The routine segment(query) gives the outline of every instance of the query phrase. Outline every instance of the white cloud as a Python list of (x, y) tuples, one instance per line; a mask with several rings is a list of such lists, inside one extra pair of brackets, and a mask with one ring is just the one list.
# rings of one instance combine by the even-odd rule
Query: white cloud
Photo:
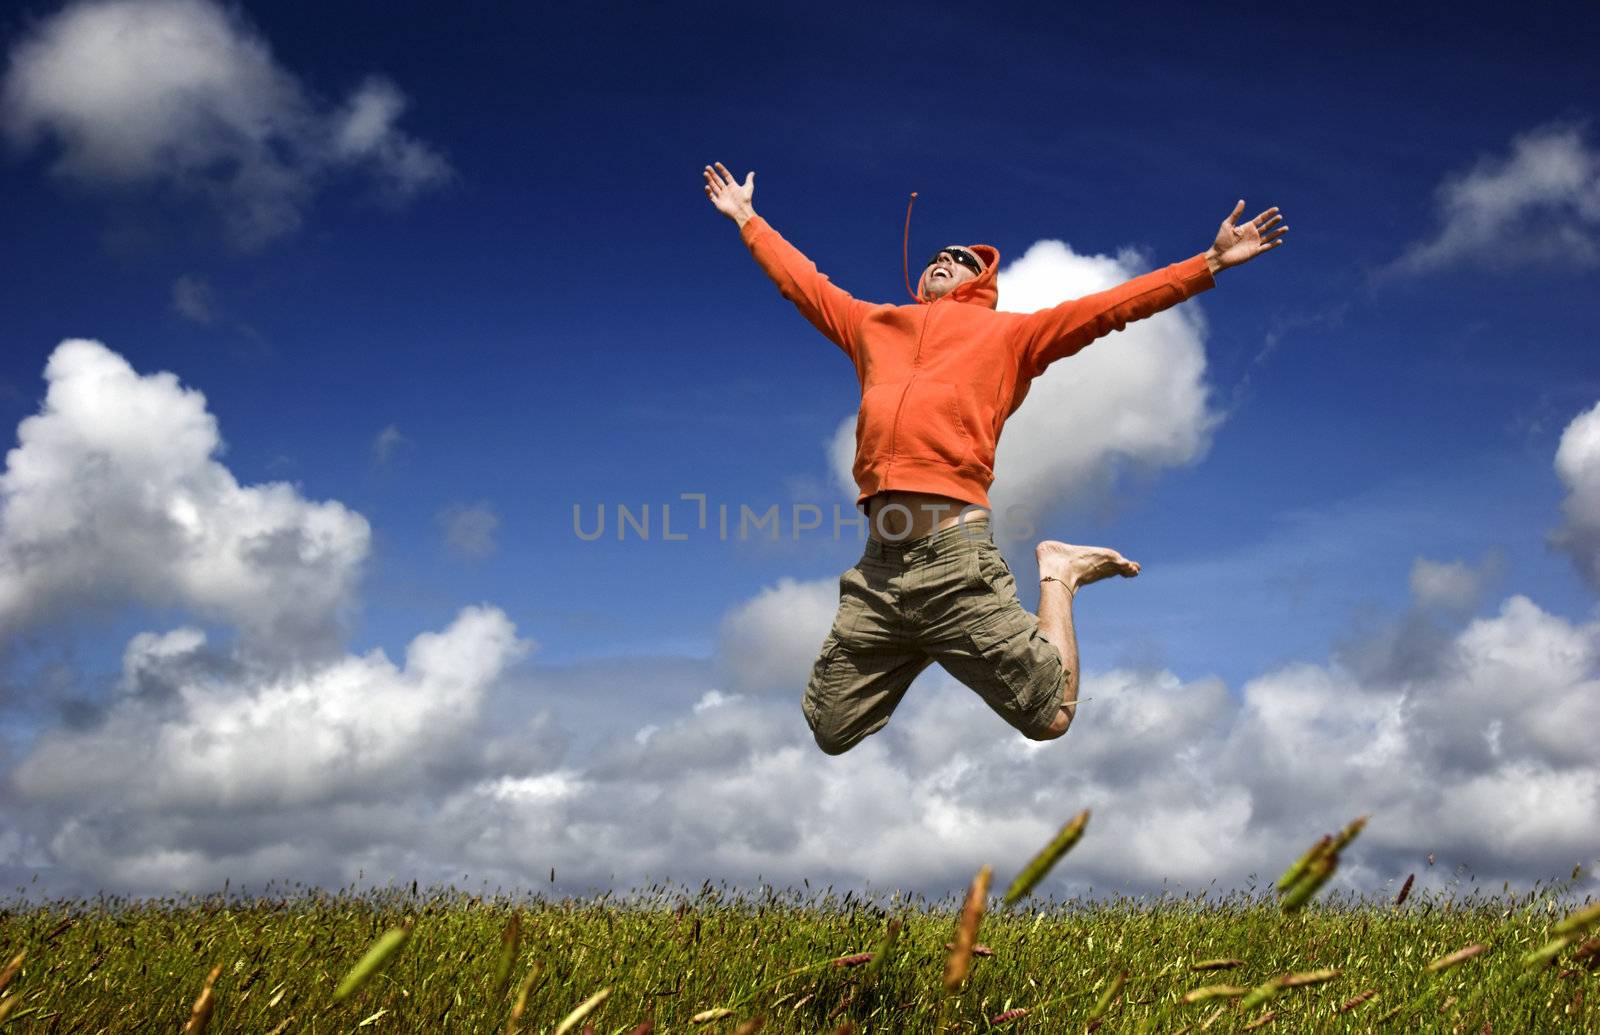
[(381, 466), (387, 464), (393, 457), (400, 446), (408, 441), (396, 424), (389, 424), (375, 437), (372, 446), (373, 458), (375, 463)]
[(209, 283), (203, 278), (186, 274), (177, 278), (172, 287), (172, 309), (192, 322), (203, 325), (211, 324), (215, 318), (213, 292)]
[(1568, 554), (1583, 576), (1593, 586), (1600, 589), (1600, 402), (1572, 420), (1563, 432), (1555, 459), (1555, 470), (1569, 491), (1562, 504), (1564, 522), (1551, 537), (1552, 543)]
[(1600, 260), (1600, 152), (1588, 146), (1579, 126), (1545, 125), (1514, 137), (1509, 156), (1481, 156), (1471, 169), (1448, 176), (1435, 191), (1440, 227), (1431, 239), (1412, 244), (1388, 269), (1397, 274), (1421, 274), (1468, 263), (1496, 270), (1524, 264), (1547, 264), (1566, 268), (1591, 266)]
[[(838, 598), (834, 580), (780, 581), (727, 614), (717, 656), (694, 688), (681, 672), (570, 667), (515, 681), (509, 670), (531, 648), (495, 606), (466, 607), (446, 629), (415, 636), (401, 665), (377, 651), (292, 659), (213, 644), (197, 624), (134, 636), (125, 647), (120, 678), (94, 720), (43, 728), (9, 768), (7, 827), (0, 830), (0, 876), (23, 880), (41, 868), (47, 892), (200, 890), (289, 879), (339, 885), (355, 879), (483, 880), (526, 888), (554, 866), (566, 891), (639, 887), (656, 878), (697, 886), (705, 878), (937, 892), (959, 888), (987, 861), (1003, 882), (1079, 807), (1094, 810), (1088, 835), (1043, 889), (1057, 893), (1265, 883), (1319, 834), (1367, 812), (1372, 823), (1348, 853), (1339, 881), (1371, 891), (1414, 870), (1429, 850), (1484, 882), (1550, 880), (1600, 853), (1600, 767), (1588, 732), (1600, 727), (1600, 621), (1570, 622), (1515, 594), (1490, 615), (1469, 620), (1461, 613), (1482, 582), (1464, 563), (1420, 560), (1412, 566), (1413, 613), (1332, 661), (1272, 667), (1233, 689), (1216, 679), (1185, 680), (1169, 670), (1085, 672), (1081, 715), (1062, 741), (1026, 742), (937, 667), (920, 676), (887, 729), (840, 758), (820, 754), (798, 710), (798, 696)], [(97, 343), (68, 341), (51, 357), (46, 411), (24, 423), (4, 481), (6, 580), (22, 556), (46, 596), (156, 585), (185, 610), (213, 609), (225, 623), (259, 624), (259, 615), (203, 581), (199, 591), (153, 533), (141, 568), (108, 535), (171, 513), (179, 488), (192, 503), (171, 525), (211, 544), (241, 489), (214, 459), (217, 431), (201, 397), (166, 374), (141, 377)], [(25, 550), (23, 532), (55, 528), (56, 516), (89, 550)], [(365, 551), (365, 523), (340, 508), (349, 549), (356, 561)], [(300, 599), (298, 583), (249, 574), (271, 599)], [(291, 495), (284, 513), (306, 524), (317, 507)], [(34, 616), (11, 592), (8, 622)], [(347, 583), (354, 565), (323, 570)]]
[(472, 558), (484, 558), (494, 553), (497, 547), (495, 535), (500, 519), (487, 502), (472, 504), (451, 504), (436, 515), (447, 547), (460, 555)]
[(228, 236), (241, 247), (255, 247), (297, 229), (316, 191), (330, 175), (349, 168), (373, 175), (387, 197), (402, 199), (448, 178), (451, 169), (441, 156), (394, 125), (405, 104), (396, 87), (380, 79), (367, 79), (342, 106), (326, 111), (292, 72), (277, 64), (267, 43), (238, 13), (210, 0), (80, 0), (41, 22), (11, 50), (9, 69), (0, 92), (0, 126), (15, 147), (28, 151), (47, 139), (58, 146), (53, 170), (64, 179), (95, 187), (152, 188), (205, 200), (221, 218)]
[(1411, 593), (1421, 604), (1466, 612), (1476, 605), (1482, 590), (1480, 572), (1461, 561), (1439, 562), (1419, 557), (1414, 560), (1409, 579)]
[(784, 578), (730, 611), (722, 620), (718, 641), (718, 663), (729, 687), (758, 694), (791, 693), (796, 686), (803, 686), (839, 605), (839, 586), (836, 579), (804, 581)]
[[(372, 793), (380, 787), (388, 794), (425, 780), (428, 763), (460, 747), (464, 736), (475, 729), (485, 688), (526, 649), (503, 612), (493, 608), (466, 608), (444, 632), (420, 634), (410, 643), (404, 668), (397, 668), (380, 650), (341, 659), (296, 675), (284, 670), (261, 671), (234, 683), (185, 678), (177, 684), (177, 700), (157, 706), (133, 697), (117, 702), (101, 724), (89, 730), (46, 733), (12, 776), (20, 791), (36, 802), (113, 797), (124, 807), (155, 811), (247, 811), (287, 806), (306, 807)], [(155, 653), (148, 642), (130, 649), (138, 669), (181, 665), (186, 653), (169, 640)], [(125, 683), (146, 673), (125, 667)], [(183, 644), (201, 645), (186, 633)]]
[(40, 412), (23, 420), (0, 479), (0, 637), (6, 638), (79, 614), (103, 614), (127, 605), (178, 606), (236, 627), (251, 647), (269, 652), (314, 653), (336, 641), (371, 537), (366, 520), (335, 501), (310, 502), (285, 482), (242, 487), (214, 456), (223, 450), (217, 426), (200, 391), (183, 387), (172, 373), (139, 374), (120, 356), (96, 341), (66, 340), (52, 352), (45, 369), (48, 391)]
[[(1204, 346), (1206, 322), (1195, 301), (1188, 301), (1098, 340), (1074, 356), (1056, 363), (1032, 383), (1026, 402), (1007, 422), (998, 447), (991, 501), (998, 516), (1014, 505), (1035, 516), (1065, 501), (1100, 497), (1122, 466), (1150, 469), (1190, 464), (1204, 456), (1221, 415), (1211, 409)], [(1000, 309), (1027, 313), (1114, 286), (1150, 270), (1139, 254), (1079, 255), (1061, 240), (1036, 241), (1020, 258), (1002, 266), (999, 276)], [(838, 484), (853, 491), (854, 414), (840, 422), (830, 443), (829, 458)]]

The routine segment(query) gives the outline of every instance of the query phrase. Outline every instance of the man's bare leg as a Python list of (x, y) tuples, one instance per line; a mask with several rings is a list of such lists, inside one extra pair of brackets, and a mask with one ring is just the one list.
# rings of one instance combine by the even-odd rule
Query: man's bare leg
[(1076, 592), (1082, 586), (1115, 575), (1134, 577), (1141, 567), (1110, 548), (1082, 546), (1047, 540), (1036, 545), (1036, 556), (1042, 581), (1038, 616), (1040, 633), (1059, 650), (1066, 678), (1063, 704), (1044, 739), (1053, 739), (1064, 734), (1071, 724), (1076, 708), (1079, 680), (1078, 654), (1072, 615), (1072, 602)]

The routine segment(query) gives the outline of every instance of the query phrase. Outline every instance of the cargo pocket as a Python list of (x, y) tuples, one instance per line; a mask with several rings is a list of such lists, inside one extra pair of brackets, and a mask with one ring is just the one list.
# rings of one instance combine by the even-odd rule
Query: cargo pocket
[(1003, 607), (977, 620), (969, 627), (968, 634), (975, 651), (981, 658), (989, 673), (982, 687), (974, 687), (1007, 722), (1027, 735), (1034, 736), (1054, 718), (1055, 695), (1061, 679), (1059, 654), (1038, 631), (1033, 617), (1017, 605)]
[(818, 723), (825, 720), (837, 699), (839, 680), (837, 669), (842, 648), (839, 637), (831, 630), (814, 662), (801, 702), (802, 712), (813, 734), (818, 732)]
[(1015, 601), (1020, 606), (1015, 580), (997, 549), (991, 542), (984, 541), (976, 544), (974, 564), (977, 576), (983, 586), (991, 591), (1003, 601)]

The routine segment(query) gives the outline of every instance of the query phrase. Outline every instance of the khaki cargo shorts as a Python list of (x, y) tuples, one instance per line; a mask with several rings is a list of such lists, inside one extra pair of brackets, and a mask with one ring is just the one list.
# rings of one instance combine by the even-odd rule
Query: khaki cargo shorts
[(1039, 632), (1036, 617), (1021, 606), (1013, 577), (993, 541), (988, 518), (981, 516), (920, 539), (894, 544), (868, 539), (861, 560), (839, 578), (840, 605), (803, 693), (802, 710), (820, 748), (830, 754), (840, 754), (883, 727), (916, 676), (934, 662), (977, 693), (1003, 718), (1029, 738), (1042, 739), (1061, 706), (1065, 683), (1060, 651)]

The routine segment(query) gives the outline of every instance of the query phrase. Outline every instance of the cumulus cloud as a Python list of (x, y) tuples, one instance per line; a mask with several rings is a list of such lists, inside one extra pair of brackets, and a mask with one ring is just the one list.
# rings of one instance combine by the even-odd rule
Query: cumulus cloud
[[(1428, 851), (1490, 884), (1553, 879), (1600, 853), (1600, 768), (1588, 732), (1600, 727), (1600, 621), (1571, 622), (1514, 593), (1491, 614), (1468, 618), (1489, 566), (1418, 558), (1410, 572), (1414, 608), (1391, 627), (1325, 661), (1272, 666), (1237, 687), (1159, 669), (1086, 671), (1081, 715), (1063, 741), (1026, 742), (936, 666), (921, 675), (887, 729), (837, 759), (815, 749), (797, 699), (838, 597), (835, 580), (781, 580), (727, 613), (716, 658), (699, 665), (599, 665), (512, 672), (532, 646), (493, 605), (466, 606), (446, 628), (416, 635), (399, 664), (379, 650), (289, 660), (216, 643), (197, 623), (144, 632), (128, 641), (109, 699), (91, 722), (47, 725), (26, 744), (4, 745), (6, 826), (0, 829), (0, 877), (24, 881), (36, 871), (47, 891), (164, 893), (300, 879), (337, 887), (357, 878), (530, 885), (555, 867), (564, 892), (718, 880), (952, 892), (986, 861), (1006, 880), (1079, 807), (1094, 810), (1088, 837), (1043, 888), (1048, 893), (1263, 885), (1319, 834), (1365, 812), (1373, 816), (1337, 880), (1369, 891), (1406, 876)], [(38, 585), (135, 586), (153, 570), (183, 608), (215, 607), (226, 623), (256, 621), (227, 594), (189, 589), (184, 562), (139, 569), (99, 540), (113, 523), (86, 522), (97, 501), (127, 518), (170, 513), (171, 485), (239, 489), (212, 458), (217, 433), (201, 399), (167, 375), (139, 376), (101, 345), (69, 341), (50, 360), (51, 397), (5, 473), (48, 471), (21, 512), (7, 481), (3, 557), (28, 557)], [(95, 561), (75, 568), (71, 551), (13, 549), (13, 514), (58, 514)], [(188, 492), (197, 543), (212, 543), (228, 492)], [(87, 413), (118, 431), (95, 439)], [(317, 506), (293, 499), (302, 522)]]
[[(1084, 676), (1084, 712), (1064, 741), (1025, 742), (937, 667), (921, 676), (888, 728), (846, 755), (827, 759), (816, 750), (796, 708), (797, 682), (784, 695), (708, 692), (644, 723), (615, 702), (593, 749), (571, 757), (552, 747), (487, 755), (458, 747), (493, 735), (517, 688), (488, 680), (514, 644), (508, 627), (485, 611), (438, 635), (481, 666), (430, 710), (421, 695), (434, 670), (420, 673), (387, 733), (339, 744), (412, 668), (353, 658), (302, 688), (186, 689), (157, 723), (155, 701), (128, 705), (97, 732), (52, 734), (20, 765), (15, 782), (31, 806), (54, 806), (50, 826), (27, 834), (83, 884), (152, 890), (291, 877), (338, 885), (364, 868), (371, 879), (461, 879), (524, 887), (554, 866), (564, 891), (640, 887), (656, 879), (696, 886), (703, 878), (944, 893), (959, 888), (983, 862), (1012, 873), (1079, 807), (1093, 809), (1090, 834), (1043, 890), (1049, 893), (1263, 885), (1319, 834), (1363, 812), (1374, 816), (1338, 879), (1369, 891), (1406, 876), (1428, 851), (1488, 883), (1555, 878), (1600, 851), (1600, 769), (1583, 735), (1600, 720), (1600, 623), (1572, 624), (1515, 595), (1494, 614), (1452, 631), (1429, 670), (1387, 679), (1360, 674), (1338, 661), (1277, 667), (1232, 690), (1217, 679), (1187, 681), (1168, 671), (1093, 670)], [(759, 625), (756, 601), (729, 617), (775, 654), (804, 655), (816, 629)], [(242, 744), (291, 736), (311, 738), (304, 778), (242, 756)], [(564, 694), (520, 702), (533, 739), (563, 743)], [(88, 777), (113, 741), (135, 761)], [(332, 715), (296, 712), (329, 693), (342, 703)], [(176, 661), (187, 639), (154, 653)]]
[(760, 694), (791, 694), (796, 686), (803, 686), (837, 609), (841, 587), (834, 581), (805, 581), (783, 578), (730, 611), (723, 619), (719, 632), (717, 661), (727, 686), (739, 691)]
[(402, 200), (448, 179), (452, 171), (443, 157), (396, 126), (406, 102), (394, 84), (378, 78), (367, 79), (340, 105), (319, 102), (292, 72), (277, 63), (266, 40), (236, 11), (209, 0), (82, 0), (39, 22), (10, 52), (9, 68), (0, 91), (0, 128), (15, 148), (26, 152), (49, 140), (56, 148), (53, 171), (64, 180), (93, 188), (146, 188), (210, 204), (234, 244), (254, 248), (297, 229), (315, 194), (330, 176), (346, 170), (371, 175), (386, 198)]
[(139, 374), (125, 359), (97, 341), (72, 339), (54, 349), (44, 369), (48, 388), (41, 411), (21, 421), (0, 480), (0, 640), (81, 614), (106, 615), (128, 606), (179, 607), (235, 627), (252, 650), (308, 656), (337, 643), (371, 537), (367, 521), (335, 501), (311, 502), (286, 482), (243, 487), (215, 457), (224, 446), (202, 392), (182, 386), (172, 373)]
[[(1191, 301), (1127, 326), (1051, 367), (1032, 383), (1027, 400), (1007, 423), (996, 454), (997, 477), (989, 495), (998, 515), (1014, 505), (1035, 516), (1067, 500), (1102, 497), (1119, 470), (1127, 466), (1146, 470), (1190, 464), (1204, 456), (1221, 415), (1211, 408), (1204, 347), (1206, 322), (1195, 301)], [(1030, 312), (1115, 286), (1152, 268), (1139, 254), (1079, 255), (1061, 240), (1035, 242), (1021, 257), (1003, 266), (998, 277), (1001, 310)], [(828, 448), (837, 483), (853, 492), (854, 414), (840, 422)]]
[(1527, 264), (1588, 267), (1600, 260), (1600, 152), (1588, 145), (1582, 126), (1546, 125), (1515, 136), (1508, 155), (1484, 155), (1469, 169), (1448, 176), (1435, 191), (1439, 228), (1431, 238), (1413, 244), (1387, 268), (1389, 273), (1424, 274), (1459, 265), (1476, 265), (1495, 270)]
[(1562, 434), (1555, 460), (1556, 471), (1569, 492), (1562, 504), (1563, 523), (1551, 536), (1551, 543), (1568, 554), (1584, 578), (1593, 586), (1600, 589), (1600, 402), (1571, 421)]
[(480, 502), (472, 504), (455, 503), (444, 508), (437, 516), (446, 546), (455, 553), (469, 558), (482, 558), (491, 555), (496, 549), (495, 533), (499, 524), (499, 517), (487, 502)]

